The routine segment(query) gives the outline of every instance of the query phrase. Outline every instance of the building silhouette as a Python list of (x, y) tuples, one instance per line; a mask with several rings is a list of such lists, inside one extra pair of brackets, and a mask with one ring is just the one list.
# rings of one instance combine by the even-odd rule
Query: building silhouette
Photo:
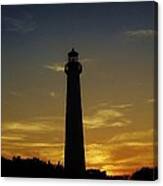
[(68, 54), (68, 62), (65, 66), (65, 72), (67, 75), (67, 90), (66, 111), (66, 122), (65, 143), (65, 154), (64, 158), (65, 174), (66, 177), (77, 178), (84, 177), (85, 171), (85, 159), (83, 139), (83, 134), (82, 113), (81, 101), (80, 84), (80, 75), (82, 71), (82, 65), (79, 63), (78, 58), (78, 54), (73, 48)]

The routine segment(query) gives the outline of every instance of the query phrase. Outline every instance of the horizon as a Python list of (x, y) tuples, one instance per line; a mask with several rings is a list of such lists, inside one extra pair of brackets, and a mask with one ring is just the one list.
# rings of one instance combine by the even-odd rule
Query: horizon
[[(54, 166), (58, 165), (63, 166), (63, 167), (64, 169), (64, 165), (61, 163), (63, 162), (58, 161), (54, 163), (49, 160), (46, 161), (46, 160), (39, 159), (40, 158), (36, 157), (22, 157), (18, 155), (19, 156), (14, 156), (9, 158), (1, 156), (2, 159), (11, 160), (9, 161), (14, 161), (15, 158), (15, 160), (17, 159), (24, 160), (22, 161), (31, 160), (37, 159), (40, 161), (42, 161), (46, 163), (46, 164), (50, 164)], [(143, 169), (153, 169), (153, 172), (155, 168), (157, 169), (158, 167), (156, 166), (154, 167), (140, 167), (136, 169), (132, 172), (129, 174), (117, 174), (113, 175), (108, 173), (106, 170), (102, 170), (94, 168), (86, 168), (86, 171), (93, 170), (98, 170), (102, 172), (104, 171), (106, 174), (106, 176), (111, 177), (125, 177), (130, 178), (134, 173)]]

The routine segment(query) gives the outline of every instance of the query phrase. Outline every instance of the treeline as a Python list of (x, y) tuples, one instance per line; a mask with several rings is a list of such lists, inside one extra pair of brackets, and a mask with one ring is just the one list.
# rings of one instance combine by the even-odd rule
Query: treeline
[[(13, 159), (7, 159), (3, 157), (1, 157), (1, 176), (4, 177), (22, 177), (43, 178), (65, 178), (64, 168), (62, 164), (59, 162), (56, 164), (52, 164), (50, 161), (46, 162), (39, 159), (35, 157), (31, 158), (23, 159), (19, 156), (15, 157), (11, 158)], [(97, 169), (90, 169), (86, 170), (85, 176), (82, 178), (89, 179), (99, 179), (120, 180), (129, 180), (127, 179), (134, 180), (156, 180), (158, 176), (158, 173), (157, 168), (151, 169), (153, 168), (141, 168), (141, 169), (137, 171), (131, 176), (124, 175), (120, 176), (107, 176), (106, 171), (102, 171)]]
[(2, 177), (35, 177), (39, 178), (43, 177), (50, 178), (54, 177), (59, 178), (63, 177), (64, 169), (62, 165), (59, 162), (55, 165), (53, 165), (50, 161), (46, 162), (39, 159), (35, 157), (31, 158), (23, 159), (19, 156), (15, 157), (14, 156), (11, 160), (3, 157), (1, 157), (1, 171)]

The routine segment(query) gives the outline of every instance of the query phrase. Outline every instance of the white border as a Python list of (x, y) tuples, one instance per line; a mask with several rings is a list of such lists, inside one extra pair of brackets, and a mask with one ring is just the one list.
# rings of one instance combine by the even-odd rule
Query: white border
[[(60, 185), (62, 186), (66, 184), (67, 186), (71, 185), (72, 186), (89, 184), (89, 186), (93, 185), (97, 186), (106, 185), (115, 185), (113, 186), (119, 185), (119, 184), (123, 186), (130, 185), (148, 185), (148, 186), (156, 184), (159, 185), (163, 185), (163, 173), (162, 169), (163, 165), (163, 160), (162, 162), (161, 157), (163, 157), (163, 149), (160, 144), (163, 140), (163, 135), (160, 134), (163, 130), (162, 123), (163, 125), (163, 116), (161, 113), (163, 105), (163, 100), (161, 96), (162, 94), (163, 96), (163, 84), (161, 83), (163, 79), (163, 65), (162, 61), (163, 61), (162, 43), (163, 39), (162, 35), (163, 31), (162, 23), (163, 21), (161, 21), (163, 17), (163, 0), (156, 0), (159, 4), (159, 54), (158, 58), (159, 60), (159, 74), (158, 72), (159, 78), (159, 119), (158, 117), (159, 123), (159, 132), (158, 130), (159, 138), (159, 180), (155, 181), (156, 182), (138, 181), (127, 181), (111, 180), (113, 181), (107, 180), (77, 180), (57, 179), (36, 179), (16, 178), (0, 178), (0, 185), (7, 186), (11, 186), (9, 185), (16, 186), (23, 186), (28, 186), (32, 184), (39, 184), (39, 186), (50, 185)], [(53, 3), (68, 3), (77, 2), (75, 3), (84, 2), (117, 2), (117, 1), (118, 0), (95, 0), (45, 0), (1, 0), (0, 5), (7, 4), (37, 4), (42, 3), (40, 4)], [(118, 1), (118, 2), (124, 2), (125, 1), (119, 0)], [(133, 0), (128, 0), (128, 2), (131, 2), (135, 0)]]

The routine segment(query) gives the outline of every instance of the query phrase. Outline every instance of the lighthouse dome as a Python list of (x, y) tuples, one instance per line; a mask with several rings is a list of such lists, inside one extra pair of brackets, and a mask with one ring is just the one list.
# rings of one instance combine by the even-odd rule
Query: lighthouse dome
[(75, 51), (73, 47), (72, 49), (68, 54), (69, 57), (77, 57), (79, 55), (78, 52)]

